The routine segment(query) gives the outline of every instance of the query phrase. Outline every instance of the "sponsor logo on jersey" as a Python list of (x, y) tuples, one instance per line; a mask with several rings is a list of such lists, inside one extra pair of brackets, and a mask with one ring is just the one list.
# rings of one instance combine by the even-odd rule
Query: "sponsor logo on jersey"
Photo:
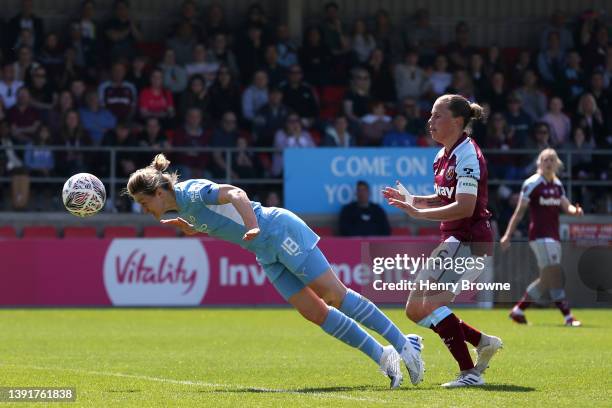
[(448, 181), (452, 180), (455, 176), (455, 166), (448, 166), (445, 175), (445, 179)]
[(540, 196), (539, 199), (539, 204), (543, 206), (558, 206), (561, 204), (561, 200), (558, 198), (551, 197), (547, 198)]
[(453, 194), (455, 187), (438, 186), (436, 183), (434, 186), (436, 194), (440, 196), (445, 196), (443, 197), (451, 198)]
[(461, 177), (458, 179), (457, 188), (457, 193), (470, 193), (470, 194), (478, 190), (478, 182), (476, 179), (469, 177)]

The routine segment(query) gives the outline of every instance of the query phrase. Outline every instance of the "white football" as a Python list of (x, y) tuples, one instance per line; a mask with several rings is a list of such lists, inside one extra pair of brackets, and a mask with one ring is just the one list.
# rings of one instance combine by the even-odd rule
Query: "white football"
[(64, 185), (62, 191), (62, 197), (64, 205), (69, 212), (75, 216), (84, 217), (91, 216), (99, 212), (104, 206), (106, 198), (106, 193), (104, 185), (96, 176), (88, 173), (80, 173), (74, 175), (67, 180)]

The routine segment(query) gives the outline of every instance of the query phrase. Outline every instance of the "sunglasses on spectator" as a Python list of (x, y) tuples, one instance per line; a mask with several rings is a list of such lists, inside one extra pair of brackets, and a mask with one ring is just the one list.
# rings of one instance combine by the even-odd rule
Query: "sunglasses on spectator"
[(357, 79), (362, 80), (367, 80), (371, 78), (368, 76), (357, 76)]
[(289, 74), (300, 74), (303, 72), (299, 70), (293, 70), (289, 72), (291, 73)]
[(290, 118), (286, 121), (289, 123), (298, 123), (300, 122), (299, 118)]
[(548, 131), (544, 129), (540, 130), (539, 130), (535, 133), (540, 134), (548, 134)]

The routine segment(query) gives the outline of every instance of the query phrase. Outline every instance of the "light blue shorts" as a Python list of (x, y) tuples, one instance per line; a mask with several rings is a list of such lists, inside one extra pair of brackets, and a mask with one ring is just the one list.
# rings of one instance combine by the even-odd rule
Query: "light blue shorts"
[(329, 262), (319, 248), (315, 246), (307, 255), (305, 262), (294, 271), (289, 270), (284, 264), (280, 263), (269, 264), (263, 266), (264, 270), (268, 276), (277, 276), (271, 282), (282, 296), (286, 300), (304, 288), (314, 280), (322, 275), (331, 268)]
[(258, 262), (266, 273), (267, 277), (286, 300), (303, 288), (330, 268), (329, 263), (318, 247), (319, 236), (300, 218), (289, 210), (271, 207), (265, 209), (266, 223), (262, 231), (263, 238), (255, 252)]

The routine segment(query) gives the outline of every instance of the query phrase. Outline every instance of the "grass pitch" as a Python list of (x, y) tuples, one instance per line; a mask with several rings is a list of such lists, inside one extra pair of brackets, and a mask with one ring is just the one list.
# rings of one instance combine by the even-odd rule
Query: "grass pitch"
[(451, 380), (458, 368), (436, 334), (408, 322), (400, 309), (388, 309), (387, 313), (404, 331), (422, 334), (425, 342), (424, 356), (427, 369), (424, 382), (417, 387), (411, 386), (407, 374), (401, 390), (389, 390), (387, 380), (367, 357), (327, 335), (320, 329), (307, 322), (291, 309), (140, 309), (68, 310), (0, 310), (0, 386), (77, 387), (77, 403), (53, 403), (52, 406), (123, 406), (146, 407), (195, 406), (233, 407), (254, 406), (310, 407), (315, 406), (396, 406), (543, 407), (610, 406), (612, 396), (612, 310), (576, 310), (575, 314), (586, 326), (577, 329), (562, 327), (560, 314), (555, 310), (534, 310), (527, 313), (532, 326), (523, 327), (509, 322), (506, 310), (458, 310), (458, 315), (471, 324), (503, 339), (506, 347), (493, 361), (485, 377), (487, 385), (478, 388), (448, 390), (439, 388), (439, 384)]

